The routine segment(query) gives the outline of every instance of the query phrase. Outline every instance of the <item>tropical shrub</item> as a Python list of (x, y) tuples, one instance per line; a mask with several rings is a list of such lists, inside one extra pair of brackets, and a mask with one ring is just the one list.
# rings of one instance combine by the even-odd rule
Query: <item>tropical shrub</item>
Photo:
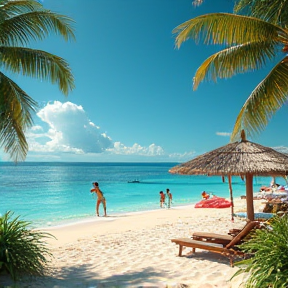
[(0, 217), (0, 271), (7, 271), (11, 276), (13, 280), (17, 280), (21, 274), (36, 275), (43, 275), (45, 270), (46, 265), (52, 255), (49, 250), (45, 242), (45, 238), (54, 237), (50, 234), (34, 230), (28, 229), (30, 222), (20, 220), (18, 215), (18, 217), (13, 218), (13, 212), (9, 211)]
[(287, 275), (288, 267), (288, 215), (283, 215), (285, 216), (273, 218), (270, 223), (266, 223), (263, 229), (256, 229), (253, 231), (250, 239), (242, 243), (239, 247), (242, 251), (254, 255), (250, 258), (236, 263), (234, 264), (241, 268), (234, 274), (232, 278), (244, 272), (248, 272), (248, 278), (245, 287), (250, 288), (281, 288), (288, 287), (288, 273)]

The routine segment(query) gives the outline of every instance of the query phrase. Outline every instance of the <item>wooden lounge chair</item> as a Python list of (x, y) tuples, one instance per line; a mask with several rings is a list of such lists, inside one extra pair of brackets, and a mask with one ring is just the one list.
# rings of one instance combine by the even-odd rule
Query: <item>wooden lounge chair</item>
[(226, 245), (230, 243), (234, 237), (230, 235), (224, 235), (215, 233), (203, 232), (196, 232), (192, 235), (191, 239), (206, 242), (204, 241), (211, 243), (215, 243), (219, 244)]
[(192, 235), (192, 239), (195, 240), (206, 241), (211, 243), (215, 243), (225, 245), (229, 244), (235, 236), (236, 236), (246, 227), (249, 222), (248, 221), (242, 229), (232, 229), (228, 231), (230, 232), (226, 235), (214, 233), (204, 232), (194, 232)]
[(235, 245), (239, 244), (241, 240), (247, 236), (252, 229), (259, 225), (259, 221), (249, 221), (245, 226), (240, 233), (235, 236), (228, 244), (211, 243), (206, 241), (202, 241), (196, 240), (189, 238), (185, 238), (171, 239), (171, 241), (179, 245), (179, 256), (182, 256), (183, 247), (191, 247), (194, 254), (197, 248), (210, 251), (216, 253), (222, 254), (230, 259), (230, 265), (233, 266), (234, 258), (239, 256), (244, 258), (245, 254), (237, 249)]

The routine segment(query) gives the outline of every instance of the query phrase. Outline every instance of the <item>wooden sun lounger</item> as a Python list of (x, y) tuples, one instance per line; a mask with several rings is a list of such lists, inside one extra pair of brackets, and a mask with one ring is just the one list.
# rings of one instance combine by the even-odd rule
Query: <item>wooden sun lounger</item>
[(224, 234), (220, 234), (207, 232), (194, 232), (192, 235), (192, 239), (195, 240), (206, 241), (212, 243), (222, 244), (225, 245), (229, 244), (229, 242), (245, 228), (248, 223), (246, 223), (244, 227), (241, 229), (233, 229), (229, 230), (229, 233), (225, 235)]
[(224, 235), (215, 233), (203, 232), (194, 232), (192, 236), (192, 239), (195, 240), (207, 242), (211, 243), (215, 243), (219, 244), (226, 245), (233, 239), (233, 236), (229, 235)]
[(259, 225), (259, 221), (249, 221), (245, 226), (228, 244), (211, 243), (207, 241), (202, 241), (196, 240), (189, 238), (185, 238), (171, 239), (171, 241), (179, 245), (179, 256), (182, 256), (183, 247), (191, 247), (194, 254), (197, 248), (210, 251), (212, 252), (221, 254), (230, 258), (230, 265), (233, 266), (233, 262), (235, 257), (239, 256), (244, 257), (245, 255), (244, 253), (236, 249), (235, 245), (239, 244), (241, 240), (247, 236), (252, 229)]
[(210, 251), (212, 252), (221, 254), (229, 258), (230, 262), (230, 264), (233, 268), (234, 257), (240, 256), (244, 257), (244, 253), (240, 251), (237, 251), (233, 249), (229, 249), (225, 247), (221, 244), (214, 243), (210, 243), (205, 241), (199, 241), (188, 238), (179, 238), (177, 239), (172, 239), (171, 241), (179, 245), (179, 256), (182, 256), (182, 253), (183, 247), (190, 247), (192, 248), (192, 252), (195, 253), (196, 249), (196, 248)]

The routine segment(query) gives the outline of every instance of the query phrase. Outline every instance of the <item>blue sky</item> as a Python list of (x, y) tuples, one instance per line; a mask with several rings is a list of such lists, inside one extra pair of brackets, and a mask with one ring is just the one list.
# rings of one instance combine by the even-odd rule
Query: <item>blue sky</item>
[[(67, 97), (61, 94), (56, 86), (40, 80), (11, 75), (12, 79), (33, 98), (39, 103), (39, 110), (34, 119), (34, 126), (26, 133), (30, 148), (26, 161), (186, 161), (198, 155), (227, 144), (237, 115), (248, 96), (273, 65), (263, 70), (249, 73), (213, 83), (209, 82), (202, 83), (196, 92), (192, 88), (192, 79), (197, 68), (209, 56), (220, 49), (216, 46), (197, 45), (192, 41), (186, 41), (179, 50), (175, 50), (173, 28), (187, 20), (202, 14), (213, 12), (232, 12), (233, 0), (206, 0), (202, 6), (195, 8), (190, 0), (43, 0), (44, 7), (60, 14), (64, 14), (73, 18), (76, 37), (76, 42), (67, 42), (54, 35), (41, 42), (34, 43), (32, 47), (58, 55), (68, 61), (74, 74), (76, 87)], [(261, 135), (249, 140), (271, 147), (288, 147), (288, 136), (285, 129), (288, 122), (287, 104), (275, 115)], [(2, 160), (9, 160), (8, 155), (1, 153)]]

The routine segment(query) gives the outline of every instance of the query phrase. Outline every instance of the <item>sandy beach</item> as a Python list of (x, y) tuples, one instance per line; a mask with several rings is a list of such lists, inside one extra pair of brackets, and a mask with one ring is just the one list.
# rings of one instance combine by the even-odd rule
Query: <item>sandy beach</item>
[[(206, 231), (226, 234), (231, 228), (242, 228), (246, 221), (242, 218), (236, 218), (232, 223), (230, 208), (218, 209), (196, 209), (192, 206), (185, 206), (138, 213), (116, 215), (105, 217), (96, 217), (92, 220), (56, 227), (44, 229), (58, 239), (49, 239), (49, 245), (54, 257), (51, 262), (47, 276), (33, 278), (33, 280), (22, 280), (18, 287), (45, 287), (49, 288), (76, 287), (98, 288), (103, 287), (183, 287), (208, 288), (217, 287), (226, 288), (230, 287), (237, 288), (241, 282), (241, 277), (228, 281), (237, 270), (236, 266), (231, 268), (228, 258), (218, 254), (205, 251), (197, 250), (195, 254), (191, 254), (191, 248), (186, 248), (183, 252), (183, 257), (178, 257), (178, 246), (171, 242), (171, 238), (188, 237), (195, 231)], [(236, 199), (234, 211), (245, 211), (246, 204), (245, 200)], [(7, 286), (12, 282), (0, 275), (0, 283)], [(259, 211), (260, 201), (254, 201), (255, 211)]]

